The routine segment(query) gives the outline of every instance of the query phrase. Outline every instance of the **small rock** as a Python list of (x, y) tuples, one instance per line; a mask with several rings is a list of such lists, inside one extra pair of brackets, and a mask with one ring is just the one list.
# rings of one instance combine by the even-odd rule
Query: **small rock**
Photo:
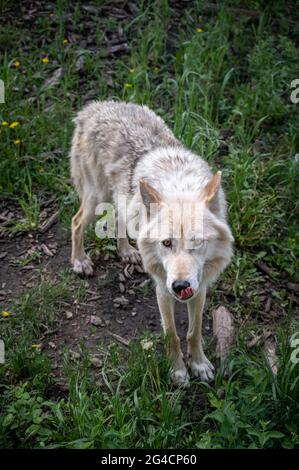
[(217, 390), (217, 394), (218, 398), (223, 399), (225, 396), (225, 390), (222, 386), (222, 388), (220, 388)]
[(119, 284), (119, 289), (121, 293), (124, 293), (125, 291), (125, 286), (121, 281)]
[(70, 356), (72, 360), (75, 360), (80, 358), (80, 353), (70, 350)]
[(123, 283), (127, 280), (126, 279), (125, 276), (121, 273), (119, 273), (119, 281)]
[(90, 361), (92, 365), (96, 368), (101, 368), (103, 364), (101, 360), (100, 358), (99, 360), (99, 358), (95, 356), (91, 356)]
[(73, 313), (71, 311), (67, 311), (66, 310), (65, 315), (67, 319), (71, 319), (73, 317)]
[(25, 282), (26, 287), (29, 288), (33, 288), (36, 284), (36, 282)]
[(143, 350), (147, 351), (153, 348), (154, 344), (153, 341), (148, 340), (144, 339), (142, 340), (141, 341), (141, 345)]
[(120, 296), (122, 297), (118, 297), (113, 300), (113, 303), (124, 306), (129, 304), (128, 298), (127, 300), (124, 296)]
[(98, 326), (105, 326), (105, 325), (100, 317), (99, 317), (95, 315), (91, 315), (90, 319), (90, 323), (93, 325)]
[(51, 347), (52, 349), (56, 349), (56, 344), (55, 343), (50, 341), (48, 344), (50, 348)]

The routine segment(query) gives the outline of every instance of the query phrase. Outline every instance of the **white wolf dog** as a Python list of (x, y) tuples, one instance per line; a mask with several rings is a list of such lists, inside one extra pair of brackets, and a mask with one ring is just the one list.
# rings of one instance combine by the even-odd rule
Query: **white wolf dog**
[[(123, 260), (129, 263), (143, 263), (144, 268), (155, 281), (157, 299), (164, 331), (168, 338), (167, 345), (173, 384), (187, 386), (190, 380), (188, 369), (192, 375), (206, 381), (212, 381), (214, 368), (204, 353), (202, 343), (202, 315), (208, 285), (215, 280), (231, 260), (233, 238), (226, 219), (226, 201), (221, 185), (221, 171), (213, 175), (208, 165), (204, 160), (187, 149), (178, 141), (162, 119), (147, 107), (124, 102), (104, 101), (87, 104), (74, 120), (76, 125), (71, 147), (71, 175), (81, 201), (80, 209), (72, 220), (72, 263), (74, 272), (84, 275), (93, 275), (93, 264), (84, 249), (83, 234), (85, 227), (94, 220), (97, 205), (111, 201), (117, 208), (118, 225), (128, 227), (130, 222), (139, 213), (136, 235), (138, 250), (130, 245), (128, 238), (129, 232), (118, 234), (118, 251)], [(187, 364), (185, 364), (175, 324), (174, 313), (175, 301), (187, 303), (189, 325), (187, 334), (188, 350)]]

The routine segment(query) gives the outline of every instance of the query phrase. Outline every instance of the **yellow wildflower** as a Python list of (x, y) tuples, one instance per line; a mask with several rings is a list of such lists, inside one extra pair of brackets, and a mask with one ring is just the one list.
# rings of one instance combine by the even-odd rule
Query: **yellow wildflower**
[(49, 61), (48, 57), (45, 57), (41, 59), (44, 64), (48, 64), (49, 62)]
[(20, 61), (16, 60), (18, 61), (15, 61), (13, 65), (14, 65), (15, 68), (19, 68), (21, 64), (20, 65)]
[(68, 44), (69, 40), (68, 42), (68, 39), (64, 39), (63, 42), (64, 45)]
[(125, 83), (125, 88), (132, 88), (133, 85), (130, 83)]
[(130, 68), (129, 71), (130, 73), (134, 73), (135, 71), (135, 69), (134, 68)]
[(43, 345), (39, 344), (32, 344), (31, 347), (33, 349), (37, 349), (35, 350), (41, 349), (41, 346)]
[(203, 31), (203, 29), (202, 28), (198, 28), (195, 30), (199, 33), (202, 33)]
[(7, 311), (2, 311), (2, 316), (5, 317), (9, 317), (10, 315), (11, 314)]
[(6, 121), (2, 121), (2, 126), (7, 126), (8, 124), (8, 122)]
[(20, 139), (16, 139), (15, 141), (14, 139), (14, 144), (16, 145), (20, 145), (21, 141)]
[(17, 121), (12, 122), (9, 126), (9, 128), (13, 129), (19, 125), (19, 122)]

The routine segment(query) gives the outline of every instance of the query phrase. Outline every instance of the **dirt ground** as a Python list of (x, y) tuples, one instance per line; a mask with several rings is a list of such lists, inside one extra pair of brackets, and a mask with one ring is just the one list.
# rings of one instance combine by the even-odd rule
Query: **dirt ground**
[[(130, 339), (138, 338), (144, 331), (161, 332), (161, 324), (153, 282), (146, 273), (132, 270), (133, 266), (125, 266), (116, 255), (103, 250), (94, 260), (95, 272), (93, 277), (84, 279), (85, 294), (79, 302), (74, 290), (78, 288), (77, 277), (73, 274), (74, 295), (62, 302), (60, 307), (55, 314), (55, 328), (48, 330), (37, 340), (52, 362), (54, 375), (63, 381), (63, 354), (66, 349), (76, 358), (80, 352), (80, 345), (85, 344), (97, 366), (99, 345), (115, 342), (125, 347)], [(21, 294), (38, 285), (43, 279), (51, 284), (58, 285), (62, 280), (63, 273), (71, 273), (70, 255), (71, 251), (71, 241), (69, 232), (59, 220), (59, 216), (55, 217), (56, 209), (52, 203), (46, 202), (42, 204), (40, 224), (38, 230), (3, 234), (0, 238), (0, 311), (9, 309)], [(256, 299), (260, 304), (259, 314), (255, 320), (259, 323), (261, 332), (267, 337), (272, 334), (275, 323), (279, 323), (285, 319), (286, 313), (275, 293), (279, 286), (271, 280), (271, 271), (267, 272), (267, 267), (261, 264), (259, 268), (264, 277), (263, 282), (256, 292)], [(210, 343), (212, 339), (212, 311), (215, 305), (224, 305), (234, 313), (234, 296), (223, 282), (219, 281), (217, 285), (217, 292), (213, 294), (213, 305), (210, 305), (209, 294), (206, 302), (203, 323), (203, 333)], [(178, 333), (182, 340), (182, 350), (186, 351), (186, 334), (188, 326), (187, 306), (176, 302), (176, 321)], [(11, 220), (22, 220), (22, 214), (17, 206), (9, 201), (9, 208), (5, 202), (0, 209), (1, 226), (9, 226)], [(247, 317), (234, 316), (235, 325), (239, 328), (246, 324)], [(296, 303), (297, 298), (294, 292), (298, 285), (289, 285), (290, 294)], [(244, 304), (254, 300), (244, 292)], [(251, 343), (255, 344), (255, 336)], [(37, 252), (39, 257), (33, 257)]]
[[(130, 339), (139, 337), (144, 331), (161, 332), (161, 324), (153, 282), (146, 273), (132, 271), (132, 266), (125, 266), (114, 254), (110, 256), (104, 251), (95, 261), (95, 273), (93, 277), (85, 278), (84, 283), (86, 294), (83, 301), (78, 302), (75, 295), (73, 301), (66, 301), (57, 313), (56, 328), (45, 332), (42, 338), (37, 339), (56, 366), (56, 374), (61, 375), (63, 352), (67, 347), (76, 358), (80, 344), (84, 343), (92, 355), (96, 358), (99, 344), (116, 342), (125, 346)], [(66, 229), (57, 221), (43, 234), (40, 230), (29, 232), (20, 232), (14, 235), (0, 238), (0, 310), (6, 310), (23, 292), (38, 285), (41, 279), (56, 284), (61, 282), (61, 271), (71, 271), (70, 257), (71, 249), (71, 241)], [(186, 349), (185, 338), (188, 326), (187, 307), (177, 302), (176, 309), (176, 320), (178, 333), (182, 339), (182, 348)], [(204, 334), (211, 334), (211, 317), (206, 312), (204, 320)], [(15, 206), (1, 212), (2, 219), (12, 214), (17, 218), (18, 210)], [(43, 217), (48, 221), (53, 214), (53, 208), (43, 210)], [(25, 263), (33, 252), (39, 252), (39, 259)]]

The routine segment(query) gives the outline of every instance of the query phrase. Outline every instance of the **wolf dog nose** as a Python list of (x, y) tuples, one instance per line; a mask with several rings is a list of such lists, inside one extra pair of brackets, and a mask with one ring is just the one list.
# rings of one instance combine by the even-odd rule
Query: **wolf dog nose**
[(179, 280), (172, 282), (172, 288), (174, 292), (178, 294), (183, 290), (189, 287), (190, 287), (190, 283), (187, 281)]

